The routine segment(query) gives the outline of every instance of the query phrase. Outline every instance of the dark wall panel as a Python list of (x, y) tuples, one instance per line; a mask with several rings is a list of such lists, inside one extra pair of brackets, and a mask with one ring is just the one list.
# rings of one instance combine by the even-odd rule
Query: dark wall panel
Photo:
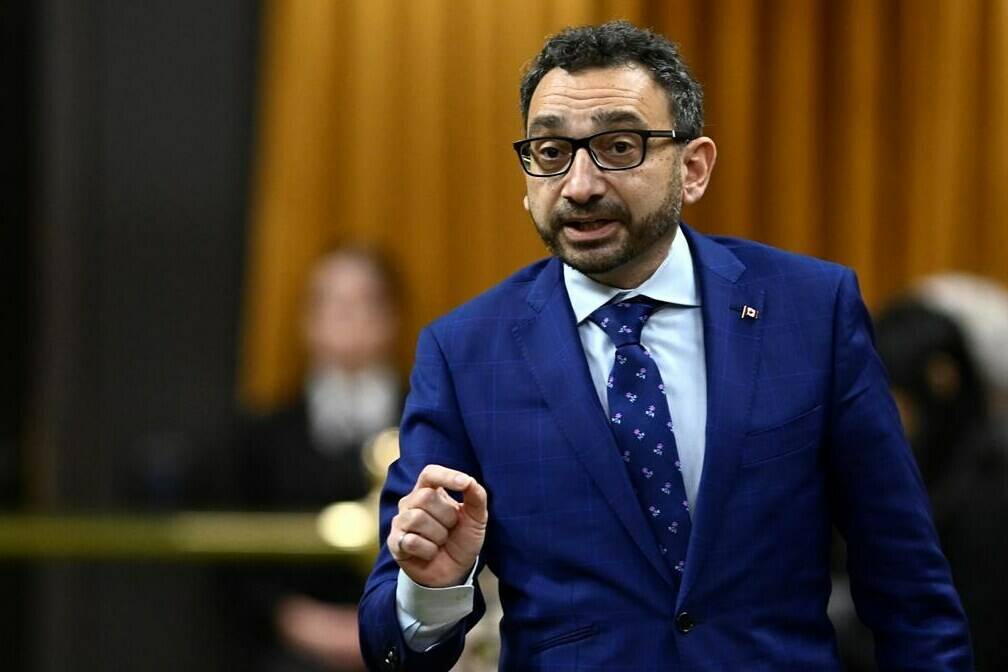
[[(158, 2), (48, 0), (37, 5), (36, 83), (40, 98), (37, 133), (39, 349), (34, 365), (39, 387), (33, 395), (35, 503), (60, 508), (100, 510), (187, 505), (192, 464), (213, 464), (227, 453), (226, 430), (233, 414), (235, 370), (258, 53), (259, 3), (239, 0)], [(214, 568), (152, 564), (107, 566), (60, 563), (42, 570), (33, 621), (35, 670), (228, 670), (226, 626), (220, 620)]]

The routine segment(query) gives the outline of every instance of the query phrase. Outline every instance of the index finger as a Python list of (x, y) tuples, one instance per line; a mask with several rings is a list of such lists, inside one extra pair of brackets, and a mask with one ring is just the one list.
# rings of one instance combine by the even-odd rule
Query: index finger
[(488, 504), (486, 491), (480, 483), (474, 479), (470, 479), (470, 482), (464, 491), (463, 498), (463, 505), (471, 517), (475, 520), (481, 523), (486, 523), (488, 515), (487, 508)]
[(463, 491), (475, 480), (463, 472), (439, 465), (429, 464), (420, 472), (415, 489), (426, 487), (434, 488), (442, 487), (448, 490)]

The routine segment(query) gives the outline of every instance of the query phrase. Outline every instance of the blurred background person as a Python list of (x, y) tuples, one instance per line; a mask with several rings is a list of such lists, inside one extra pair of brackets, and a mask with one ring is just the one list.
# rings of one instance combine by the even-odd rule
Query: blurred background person
[[(300, 394), (291, 404), (251, 421), (243, 433), (237, 457), (239, 468), (237, 479), (242, 505), (252, 510), (315, 511), (334, 501), (359, 499), (368, 493), (372, 484), (362, 460), (362, 448), (375, 433), (398, 422), (402, 399), (400, 378), (389, 361), (399, 322), (392, 272), (378, 256), (364, 250), (345, 248), (323, 253), (310, 274), (301, 326), (308, 364)], [(357, 638), (356, 605), (363, 583), (361, 574), (334, 565), (262, 566), (240, 572), (238, 608), (243, 609), (252, 668), (272, 672), (364, 669)]]
[[(931, 502), (935, 524), (970, 624), (977, 670), (1008, 669), (1008, 651), (1003, 642), (1003, 605), (1008, 596), (1000, 570), (1008, 545), (1005, 522), (1008, 517), (1008, 470), (1002, 426), (993, 420), (990, 394), (998, 377), (987, 366), (978, 366), (978, 360), (1004, 360), (1005, 339), (995, 348), (996, 326), (1001, 316), (988, 314), (1001, 297), (995, 284), (976, 277), (948, 274), (924, 280), (875, 314), (876, 347), (890, 375), (890, 386)], [(834, 555), (834, 589), (829, 606), (847, 672), (874, 672), (871, 634), (857, 619), (845, 574), (843, 543), (838, 538)], [(984, 323), (985, 314), (995, 326)]]
[[(1003, 670), (1008, 666), (1008, 650), (1004, 645), (1004, 603), (1008, 596), (1001, 570), (1008, 545), (1005, 523), (1008, 518), (1008, 467), (1002, 430), (991, 418), (987, 379), (979, 370), (965, 333), (953, 315), (938, 309), (915, 290), (889, 304), (876, 315), (875, 327), (878, 352), (889, 373), (893, 395), (929, 497), (935, 526), (970, 622), (977, 670)], [(866, 672), (876, 669), (871, 659), (872, 644), (869, 632), (857, 622), (843, 571), (836, 572), (831, 608), (845, 662), (849, 672)], [(975, 297), (966, 300), (977, 305)]]
[(972, 350), (956, 320), (917, 298), (902, 298), (879, 313), (876, 322), (877, 348), (890, 374), (892, 389), (908, 436), (930, 496), (936, 527), (971, 626), (977, 670), (1008, 670), (1008, 649), (1004, 645), (1004, 605), (1008, 599), (1008, 586), (1003, 579), (1003, 560), (1008, 554), (1008, 534), (1004, 528), (1008, 515), (1008, 462), (1000, 429), (991, 421), (987, 378), (978, 370)]
[(988, 394), (987, 404), (990, 415), (989, 421), (995, 431), (1008, 437), (1008, 288), (994, 280), (973, 274), (959, 272), (930, 275), (912, 287), (912, 294), (924, 304), (953, 319), (961, 331), (967, 347), (977, 365), (979, 377), (983, 380)]
[(975, 453), (973, 445), (984, 442), (989, 431), (988, 392), (957, 324), (949, 317), (912, 298), (903, 298), (889, 305), (877, 315), (875, 324), (878, 349), (890, 375), (890, 384), (921, 473), (932, 492), (943, 478), (951, 475), (952, 467), (961, 465), (960, 460)]

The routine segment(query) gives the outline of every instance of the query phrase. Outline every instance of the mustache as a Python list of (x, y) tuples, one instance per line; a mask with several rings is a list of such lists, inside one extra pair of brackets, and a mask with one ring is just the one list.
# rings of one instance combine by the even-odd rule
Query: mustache
[(564, 223), (572, 219), (597, 219), (616, 220), (626, 222), (630, 220), (630, 214), (623, 204), (603, 201), (596, 201), (583, 204), (574, 204), (566, 201), (554, 211), (550, 218), (551, 229), (561, 229)]

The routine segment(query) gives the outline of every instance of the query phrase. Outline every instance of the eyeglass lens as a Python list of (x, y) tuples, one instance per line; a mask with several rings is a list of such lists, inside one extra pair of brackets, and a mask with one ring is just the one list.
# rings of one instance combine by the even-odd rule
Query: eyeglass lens
[[(596, 163), (602, 168), (615, 169), (624, 169), (634, 167), (642, 162), (644, 154), (644, 140), (640, 135), (617, 131), (594, 136), (590, 141), (588, 147)], [(565, 172), (573, 160), (574, 148), (570, 141), (558, 138), (542, 138), (527, 142), (523, 148), (522, 157), (528, 171), (538, 175), (549, 175)]]

